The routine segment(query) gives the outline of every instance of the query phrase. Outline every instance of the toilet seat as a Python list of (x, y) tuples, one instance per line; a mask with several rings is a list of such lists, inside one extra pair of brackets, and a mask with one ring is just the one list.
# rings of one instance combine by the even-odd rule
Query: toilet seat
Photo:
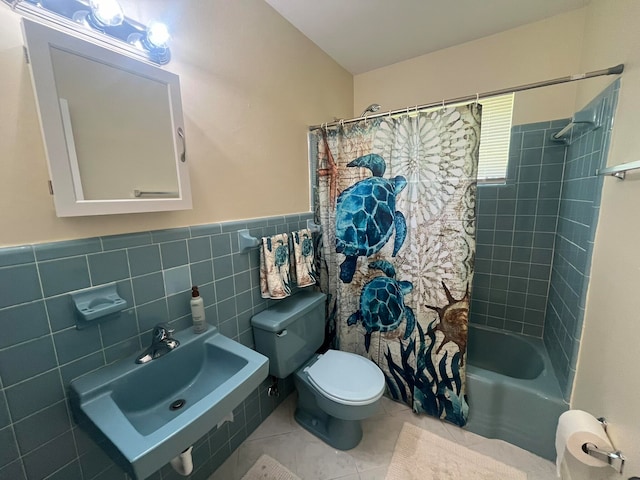
[(346, 405), (364, 405), (372, 403), (380, 398), (384, 392), (385, 384), (384, 375), (377, 365), (368, 359), (356, 354), (334, 350), (329, 350), (324, 354), (319, 356), (318, 360), (305, 370), (312, 385), (328, 398), (338, 403)]

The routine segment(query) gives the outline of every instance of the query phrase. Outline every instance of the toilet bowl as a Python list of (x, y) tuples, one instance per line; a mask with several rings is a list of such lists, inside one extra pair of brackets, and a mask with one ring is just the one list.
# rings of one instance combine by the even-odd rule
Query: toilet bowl
[(334, 350), (329, 350), (323, 354), (314, 353), (324, 342), (325, 320), (325, 295), (317, 292), (302, 292), (276, 303), (270, 308), (254, 316), (251, 321), (253, 327), (256, 350), (268, 357), (270, 361), (270, 374), (278, 378), (284, 378), (293, 373), (298, 396), (295, 414), (296, 421), (309, 431), (336, 449), (347, 450), (355, 447), (362, 437), (361, 421), (377, 412), (385, 387), (384, 374), (374, 362), (357, 354)]
[(357, 446), (362, 437), (362, 429), (360, 421), (375, 414), (380, 407), (380, 402), (385, 389), (384, 373), (371, 361), (356, 354), (329, 349), (324, 355), (316, 355), (295, 372), (294, 381), (298, 394), (298, 401), (295, 413), (296, 421), (306, 429), (333, 447), (340, 450), (348, 450)]

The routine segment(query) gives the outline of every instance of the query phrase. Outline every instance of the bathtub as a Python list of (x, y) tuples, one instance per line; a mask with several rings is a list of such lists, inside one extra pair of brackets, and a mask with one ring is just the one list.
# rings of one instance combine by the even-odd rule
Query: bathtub
[(470, 324), (467, 351), (466, 390), (468, 398), (469, 412), (467, 429), (488, 438), (498, 438), (518, 446), (551, 461), (555, 458), (555, 433), (558, 417), (569, 408), (563, 400), (561, 391), (542, 340), (486, 327)]

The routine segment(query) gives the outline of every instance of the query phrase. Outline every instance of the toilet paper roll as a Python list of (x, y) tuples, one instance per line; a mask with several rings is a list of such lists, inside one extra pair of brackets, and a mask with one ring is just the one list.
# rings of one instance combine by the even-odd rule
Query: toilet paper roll
[(613, 451), (614, 450), (608, 437), (603, 427), (597, 419), (589, 413), (579, 410), (569, 410), (561, 415), (559, 418), (555, 442), (557, 456), (556, 463), (558, 476), (560, 476), (560, 467), (566, 451), (569, 451), (577, 460), (586, 465), (596, 467), (606, 466), (608, 464), (598, 459), (587, 454), (582, 448), (585, 443), (589, 443), (594, 445), (601, 450)]

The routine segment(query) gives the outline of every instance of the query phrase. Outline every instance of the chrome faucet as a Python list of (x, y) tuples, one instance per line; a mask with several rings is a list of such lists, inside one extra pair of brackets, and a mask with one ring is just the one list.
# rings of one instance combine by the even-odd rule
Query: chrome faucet
[(171, 336), (175, 329), (170, 329), (167, 324), (157, 324), (152, 331), (152, 344), (136, 358), (136, 363), (142, 364), (163, 356), (179, 346), (179, 341), (171, 337)]

